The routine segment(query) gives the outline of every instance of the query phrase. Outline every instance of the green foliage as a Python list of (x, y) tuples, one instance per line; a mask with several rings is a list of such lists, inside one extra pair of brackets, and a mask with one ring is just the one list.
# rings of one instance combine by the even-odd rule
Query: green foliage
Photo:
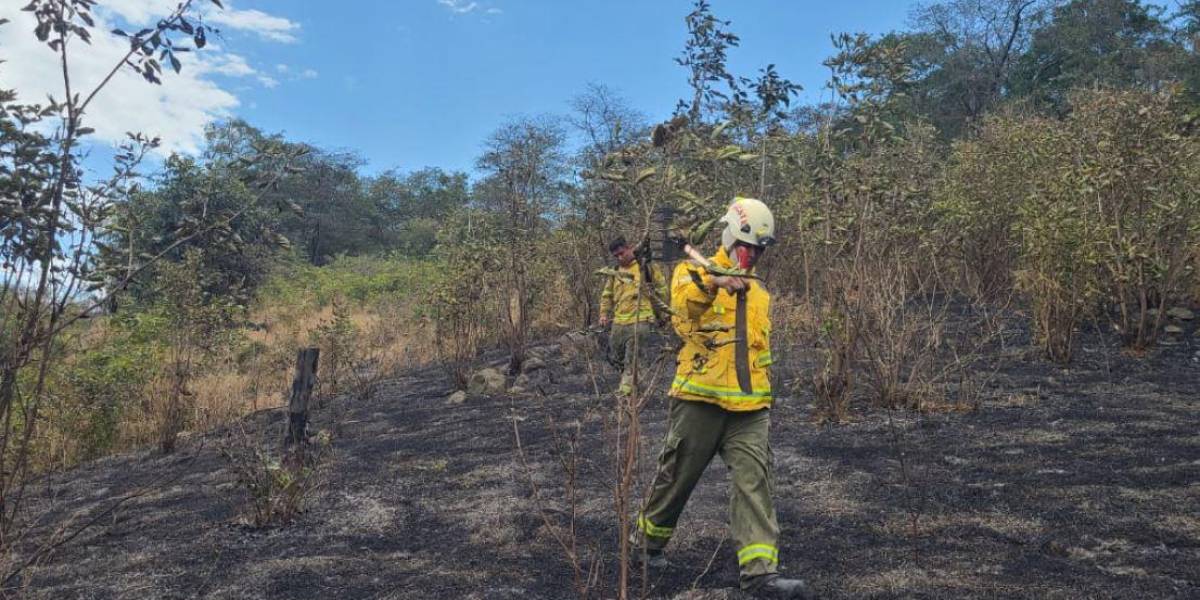
[(280, 264), (260, 290), (260, 297), (284, 304), (299, 306), (325, 307), (339, 297), (361, 305), (376, 304), (383, 301), (411, 301), (412, 306), (419, 309), (423, 303), (414, 300), (427, 292), (441, 268), (436, 260), (408, 258), (400, 255), (387, 256), (341, 256), (322, 268), (295, 261)]
[(237, 478), (237, 483), (249, 496), (249, 516), (251, 524), (256, 527), (288, 524), (304, 511), (313, 494), (324, 482), (323, 475), (324, 457), (332, 443), (328, 432), (320, 432), (312, 443), (306, 441), (303, 448), (290, 451), (281, 458), (273, 454), (267, 447), (275, 444), (255, 439), (240, 429), (220, 449)]
[(990, 119), (977, 139), (956, 145), (952, 169), (943, 187), (945, 214), (958, 234), (954, 244), (980, 280), (1001, 275), (1006, 261), (1015, 255), (1018, 281), (1031, 298), (1041, 342), (1052, 359), (1069, 360), (1073, 333), (1081, 319), (1097, 310), (1115, 308), (1114, 323), (1129, 345), (1142, 350), (1156, 339), (1162, 319), (1151, 314), (1187, 288), (1193, 276), (1190, 252), (1199, 240), (1200, 200), (1194, 192), (1200, 148), (1194, 133), (1194, 120), (1176, 89), (1156, 93), (1129, 91), (1077, 92), (1072, 98), (1070, 115), (1062, 120), (1010, 114)]
[(320, 389), (317, 397), (331, 397), (343, 392), (348, 382), (358, 375), (357, 371), (363, 367), (361, 353), (356, 342), (356, 337), (361, 333), (351, 319), (345, 303), (335, 298), (333, 302), (333, 315), (331, 320), (320, 325), (310, 333), (311, 342), (321, 349), (320, 373), (318, 379)]
[(209, 128), (205, 161), (173, 155), (166, 162), (152, 190), (135, 189), (113, 207), (111, 225), (98, 242), (102, 274), (110, 288), (144, 270), (148, 273), (128, 286), (136, 301), (154, 303), (159, 290), (150, 282), (160, 261), (178, 264), (189, 251), (199, 249), (198, 272), (210, 284), (207, 293), (230, 296), (244, 306), (265, 277), (278, 250), (287, 241), (279, 234), (276, 220), (281, 204), (272, 195), (283, 178), (295, 168), (290, 164), (308, 151), (275, 138), (260, 137), (254, 129), (236, 122), (226, 127)]
[(190, 389), (192, 381), (212, 363), (211, 359), (234, 344), (236, 333), (232, 326), (234, 314), (240, 309), (229, 298), (212, 294), (213, 283), (203, 269), (202, 251), (193, 248), (188, 250), (179, 263), (163, 263), (157, 282), (160, 287), (157, 301), (151, 309), (151, 313), (161, 318), (165, 326), (164, 335), (167, 351), (169, 391), (160, 399), (165, 403), (158, 413), (159, 419), (160, 448), (165, 454), (174, 451), (177, 435), (187, 428), (189, 416), (194, 413), (189, 402), (196, 393)]
[(961, 289), (978, 298), (994, 299), (1011, 289), (1018, 253), (1017, 226), (1022, 204), (1029, 194), (1029, 175), (1044, 166), (1055, 149), (1043, 139), (1055, 126), (1055, 120), (1016, 112), (1009, 112), (989, 117), (975, 137), (954, 143), (945, 175), (936, 187), (938, 215), (944, 232), (943, 247), (948, 258), (957, 265), (963, 279), (957, 284)]
[(46, 416), (48, 429), (65, 433), (72, 447), (59, 452), (55, 459), (68, 464), (103, 456), (122, 446), (120, 436), (122, 423), (131, 418), (131, 413), (144, 410), (145, 390), (154, 374), (154, 369), (147, 367), (158, 363), (166, 356), (159, 341), (164, 329), (162, 319), (144, 316), (111, 323), (113, 331), (100, 342), (78, 354), (62, 365), (53, 379), (60, 401), (49, 407)]
[(472, 365), (483, 343), (496, 340), (501, 302), (495, 290), (502, 284), (497, 272), (503, 264), (497, 250), (500, 246), (496, 215), (477, 210), (467, 209), (453, 215), (443, 228), (443, 238), (438, 247), (438, 258), (443, 267), (433, 285), (429, 310), (437, 343), (438, 361), (460, 389), (465, 389)]
[(1048, 23), (1034, 32), (1028, 52), (1020, 58), (1012, 84), (1013, 92), (1018, 95), (1026, 95), (1060, 110), (1066, 107), (1070, 90), (1098, 85), (1152, 87), (1175, 77), (1172, 72), (1178, 60), (1179, 47), (1171, 43), (1168, 27), (1163, 20), (1161, 9), (1135, 0), (1072, 0), (1055, 8)]
[(722, 21), (713, 15), (710, 4), (705, 0), (696, 0), (692, 11), (685, 19), (689, 35), (683, 54), (675, 62), (689, 71), (688, 82), (694, 94), (690, 105), (680, 102), (676, 112), (686, 112), (691, 121), (699, 121), (705, 113), (721, 115), (731, 103), (745, 98), (736, 78), (726, 70), (728, 49), (739, 46), (739, 37), (725, 29), (730, 25), (730, 21)]

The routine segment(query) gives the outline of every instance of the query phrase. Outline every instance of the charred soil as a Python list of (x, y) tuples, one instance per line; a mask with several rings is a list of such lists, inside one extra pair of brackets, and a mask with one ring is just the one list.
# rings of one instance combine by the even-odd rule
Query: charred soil
[[(448, 406), (449, 383), (439, 370), (415, 372), (384, 382), (366, 400), (334, 399), (315, 424), (334, 434), (321, 486), (295, 523), (257, 530), (244, 523), (245, 495), (218, 449), (228, 430), (190, 437), (176, 456), (126, 455), (94, 462), (38, 485), (39, 523), (30, 548), (65, 522), (77, 527), (104, 512), (104, 516), (23, 577), (21, 595), (34, 598), (303, 598), (556, 599), (573, 597), (570, 570), (544, 523), (565, 523), (571, 510), (563, 498), (564, 478), (554, 440), (580, 428), (577, 538), (602, 559), (600, 581), (615, 581), (616, 527), (612, 511), (612, 397), (616, 375), (604, 366), (593, 379), (579, 358), (563, 359), (562, 347), (540, 348), (546, 367), (530, 379), (528, 393), (479, 397)], [(781, 555), (784, 573), (809, 579), (824, 598), (1197, 598), (1200, 586), (1200, 339), (1190, 331), (1146, 357), (1128, 357), (1107, 340), (1085, 335), (1076, 363), (1065, 369), (1036, 358), (1024, 345), (994, 352), (985, 367), (993, 373), (979, 403), (967, 410), (922, 413), (861, 409), (849, 423), (835, 426), (814, 423), (801, 359), (777, 375), (782, 393), (772, 411), (776, 502), (783, 533)], [(683, 516), (668, 552), (672, 567), (644, 581), (650, 598), (738, 598), (735, 550), (726, 538), (728, 477), (719, 459), (711, 465)], [(641, 416), (645, 436), (641, 485), (648, 484), (665, 427), (666, 403), (661, 388)], [(277, 441), (284, 415), (263, 412), (242, 426)], [(515, 451), (514, 421), (520, 432), (529, 473)], [(529, 475), (539, 488), (541, 502), (534, 501)], [(640, 575), (631, 583), (636, 594), (644, 587)], [(597, 597), (614, 597), (610, 586)]]

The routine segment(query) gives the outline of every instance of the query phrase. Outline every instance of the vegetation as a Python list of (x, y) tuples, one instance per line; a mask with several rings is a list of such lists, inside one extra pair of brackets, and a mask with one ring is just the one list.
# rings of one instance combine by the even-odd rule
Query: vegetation
[[(1106, 321), (1130, 351), (1154, 352), (1170, 308), (1196, 300), (1200, 232), (1200, 59), (1196, 48), (1200, 3), (1184, 2), (1174, 13), (1133, 0), (950, 0), (920, 4), (908, 30), (879, 37), (842, 34), (826, 64), (835, 101), (819, 106), (793, 106), (798, 87), (769, 64), (751, 78), (728, 72), (727, 55), (740, 41), (704, 0), (684, 19), (690, 36), (678, 61), (692, 89), (669, 120), (654, 126), (610, 89), (593, 85), (572, 103), (572, 115), (514, 118), (487, 138), (474, 175), (436, 169), (363, 176), (361, 158), (270, 135), (238, 120), (213, 125), (198, 156), (171, 156), (151, 175), (139, 170), (157, 141), (134, 133), (116, 154), (109, 181), (84, 181), (80, 168), (88, 105), (105, 87), (79, 91), (64, 74), (62, 97), (37, 106), (12, 91), (0, 91), (0, 547), (5, 552), (28, 521), (21, 499), (32, 476), (149, 443), (172, 453), (180, 436), (283, 403), (294, 351), (308, 344), (323, 348), (319, 396), (330, 399), (399, 368), (437, 361), (461, 388), (481, 350), (503, 347), (511, 374), (519, 374), (537, 337), (591, 326), (606, 241), (617, 231), (646, 246), (665, 237), (664, 226), (700, 245), (732, 196), (758, 195), (778, 212), (780, 244), (767, 255), (761, 273), (779, 298), (775, 323), (781, 347), (814, 346), (822, 364), (793, 391), (813, 394), (821, 418), (839, 422), (856, 400), (889, 409), (926, 410), (969, 403), (971, 363), (996, 331), (982, 318), (958, 336), (946, 335), (951, 310), (1016, 306), (1027, 312), (1037, 350), (1051, 361), (1070, 362), (1083, 324)], [(174, 55), (188, 39), (200, 51), (207, 32), (188, 0), (150, 29), (130, 35), (131, 51), (114, 69), (133, 68), (153, 85), (181, 68)], [(293, 516), (317, 467), (306, 464), (303, 478), (280, 467), (257, 443), (236, 451), (260, 524)], [(93, 36), (90, 0), (33, 0), (38, 39), (67, 64)], [(621, 408), (617, 453), (633, 476), (641, 398)], [(576, 564), (577, 586), (585, 595), (591, 575)]]

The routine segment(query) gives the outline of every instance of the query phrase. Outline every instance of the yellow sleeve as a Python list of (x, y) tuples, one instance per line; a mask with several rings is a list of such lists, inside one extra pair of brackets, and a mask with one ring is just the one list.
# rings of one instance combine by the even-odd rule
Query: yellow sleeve
[(614, 285), (615, 277), (608, 277), (607, 279), (600, 298), (599, 313), (602, 316), (610, 316), (614, 307), (613, 301)]
[(706, 291), (712, 278), (705, 269), (685, 261), (676, 267), (671, 283), (671, 306), (674, 313), (672, 317), (673, 326), (679, 335), (684, 336), (692, 334), (698, 327), (700, 317), (710, 309), (717, 294)]
[(664, 276), (660, 265), (656, 264), (651, 264), (651, 273), (653, 280), (653, 284), (652, 288), (660, 299), (667, 299), (667, 282)]

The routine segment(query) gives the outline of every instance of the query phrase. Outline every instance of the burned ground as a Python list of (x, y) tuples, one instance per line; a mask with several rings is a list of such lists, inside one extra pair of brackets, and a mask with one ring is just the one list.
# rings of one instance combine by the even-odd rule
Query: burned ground
[[(772, 412), (777, 506), (784, 533), (780, 549), (786, 573), (806, 577), (827, 598), (1200, 598), (1200, 361), (1192, 331), (1146, 357), (1127, 356), (1109, 340), (1086, 338), (1076, 364), (1064, 369), (1042, 361), (1023, 347), (995, 353), (981, 368), (993, 373), (980, 404), (968, 411), (916, 414), (863, 409), (844, 425), (815, 425), (800, 362), (779, 376), (784, 392)], [(326, 482), (296, 523), (261, 530), (245, 526), (241, 511), (245, 499), (217, 448), (229, 431), (194, 436), (177, 456), (127, 455), (90, 463), (38, 487), (42, 522), (82, 524), (150, 481), (148, 493), (125, 501), (24, 576), (22, 594), (34, 598), (572, 598), (571, 573), (542, 519), (564, 524), (568, 514), (556, 442), (580, 426), (579, 540), (602, 556), (601, 581), (615, 580), (614, 552), (617, 536), (611, 508), (611, 400), (593, 390), (613, 388), (615, 375), (601, 366), (594, 381), (578, 357), (565, 361), (561, 347), (541, 348), (549, 367), (536, 378), (537, 394), (471, 399), (460, 405), (446, 405), (450, 388), (439, 370), (418, 371), (384, 382), (365, 400), (341, 400), (318, 416), (318, 427), (334, 429), (333, 446), (325, 465)], [(657, 598), (738, 598), (734, 549), (726, 538), (727, 474), (716, 460), (692, 499), (670, 548), (671, 569), (651, 575), (647, 595)], [(642, 415), (646, 439), (642, 473), (648, 479), (665, 423), (665, 402), (655, 399)], [(264, 412), (243, 425), (275, 438), (282, 415)], [(521, 433), (525, 462), (514, 451), (514, 420)], [(542, 501), (532, 498), (530, 474)]]

